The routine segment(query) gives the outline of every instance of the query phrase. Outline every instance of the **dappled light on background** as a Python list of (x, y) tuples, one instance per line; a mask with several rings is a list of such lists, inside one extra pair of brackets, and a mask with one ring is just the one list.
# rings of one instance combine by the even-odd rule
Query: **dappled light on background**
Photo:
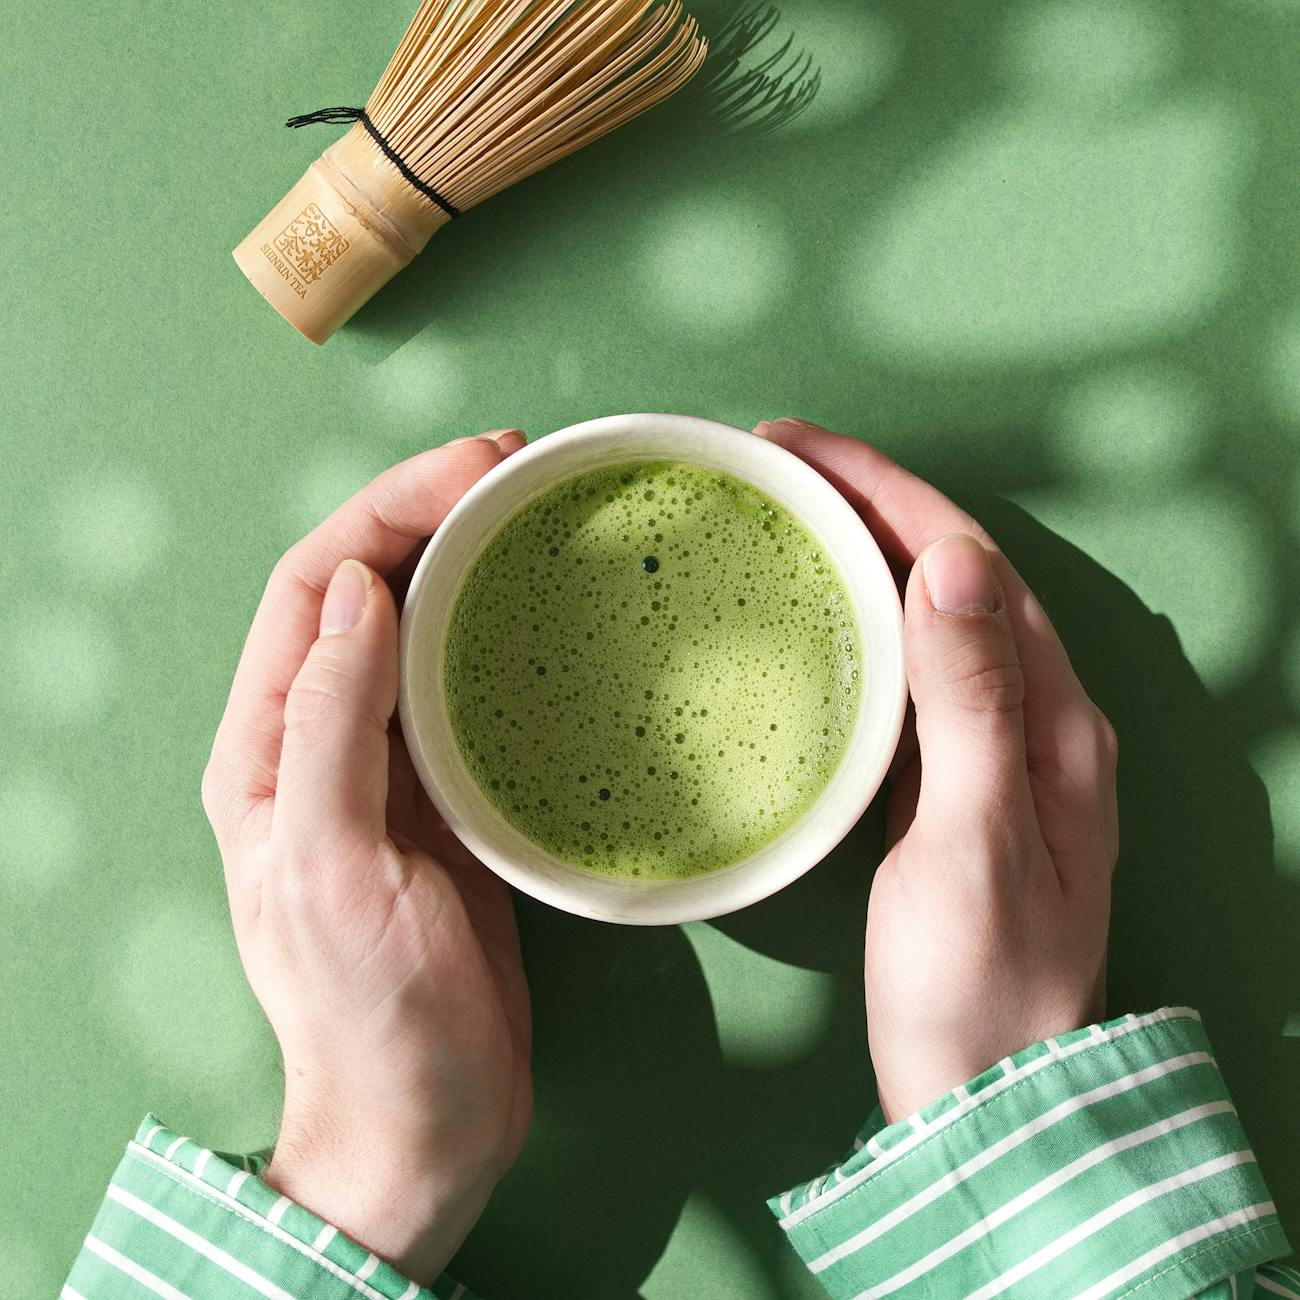
[(1288, 702), (1296, 715), (1300, 718), (1300, 628), (1292, 628), (1290, 639), (1283, 651), (1282, 665), (1284, 681)]
[[(1279, 415), (1290, 423), (1300, 426), (1300, 306), (1288, 316), (1277, 323), (1266, 340), (1263, 354), (1265, 387), (1272, 405)], [(1300, 492), (1296, 503), (1300, 509)]]
[(584, 385), (587, 380), (589, 363), (582, 353), (575, 348), (559, 347), (551, 358), (552, 378), (556, 391), (565, 398), (571, 401), (583, 397)]
[(473, 373), (473, 358), (463, 340), (447, 336), (440, 330), (428, 327), (365, 373), (365, 386), (358, 390), (358, 417), (366, 428), (378, 425), (389, 434), (404, 438), (421, 438), (420, 446), (432, 445), (431, 432), (447, 425), (467, 397)]
[(1205, 397), (1196, 375), (1184, 369), (1152, 363), (1140, 363), (1088, 374), (1062, 393), (1047, 421), (1052, 438), (1051, 446), (1066, 473), (1126, 481), (1134, 476), (1178, 478), (1195, 466), (1209, 448), (1210, 436)]
[(779, 211), (754, 196), (751, 201), (719, 189), (706, 194), (691, 194), (663, 207), (644, 222), (639, 242), (643, 250), (640, 280), (645, 306), (656, 310), (658, 329), (710, 340), (735, 335), (760, 323), (771, 305), (781, 301), (790, 284), (792, 254)]
[(903, 367), (1034, 367), (1186, 333), (1211, 310), (1230, 285), (1239, 246), (1237, 194), (1247, 156), (1245, 128), (1237, 113), (1199, 93), (1162, 103), (1138, 118), (1092, 118), (1074, 111), (995, 113), (968, 122), (918, 167), (917, 176), (888, 198), (857, 244), (854, 271), (845, 277), (846, 309), (861, 345), (881, 359)]
[(771, 5), (738, 9), (712, 36), (706, 69), (701, 78), (709, 112), (728, 132), (767, 133), (783, 128), (800, 115), (819, 91), (820, 73), (807, 50), (795, 44), (794, 35), (781, 23), (779, 11)]
[[(166, 1098), (182, 1097), (192, 1106), (226, 1108), (233, 1096), (260, 1094), (270, 1081), (270, 1031), (245, 982), (224, 905), (218, 910), (180, 896), (159, 901), (123, 927), (115, 945), (118, 968), (110, 986), (119, 1013), (112, 1030), (149, 1084), (143, 1094), (160, 1108)], [(239, 1141), (264, 1141), (265, 1133), (224, 1136), (232, 1150)]]
[(830, 1025), (835, 983), (830, 975), (788, 964), (748, 948), (706, 922), (683, 926), (708, 981), (723, 1060), (726, 1064), (743, 1068), (766, 1068), (797, 1060), (810, 1054)]
[(902, 36), (887, 17), (865, 5), (823, 0), (791, 9), (789, 17), (772, 5), (740, 10), (726, 26), (711, 38), (709, 101), (712, 112), (731, 129), (757, 128), (790, 133), (816, 133), (862, 122), (865, 114), (883, 97), (897, 75), (902, 59)]
[(368, 441), (352, 445), (333, 443), (316, 448), (310, 462), (294, 468), (286, 484), (286, 496), (289, 504), (290, 522), (295, 532), (306, 534), (386, 467), (386, 463), (365, 454), (372, 449)]
[(1268, 651), (1277, 585), (1268, 553), (1260, 544), (1262, 521), (1251, 502), (1227, 486), (1193, 482), (1179, 488), (1160, 482), (1128, 488), (1111, 483), (1103, 494), (1090, 484), (1079, 484), (1072, 491), (1017, 493), (1012, 498), (1034, 517), (1078, 547), (1129, 586), (1151, 610), (1170, 618), (1188, 658), (1209, 689), (1221, 691), (1240, 683)]
[(10, 619), (6, 634), (7, 665), (6, 700), (15, 711), (27, 714), (29, 722), (69, 724), (94, 722), (108, 707), (112, 696), (121, 688), (123, 665), (109, 624), (99, 615), (82, 608), (32, 605)]
[(1050, 0), (1025, 4), (1011, 14), (1003, 55), (1003, 75), (1010, 92), (1058, 101), (1064, 105), (1097, 108), (1124, 104), (1129, 98), (1153, 94), (1182, 61), (1181, 42), (1185, 37), (1176, 8), (1160, 0)]
[(1275, 870), (1300, 885), (1300, 725), (1268, 737), (1250, 758), (1268, 792), (1270, 814), (1272, 819), (1276, 857)]
[(0, 1257), (4, 1262), (4, 1280), (5, 1294), (12, 1297), (37, 1297), (49, 1293), (50, 1279), (56, 1275), (62, 1277), (67, 1261), (63, 1259), (52, 1259), (36, 1245), (30, 1225), (26, 1225), (20, 1230), (7, 1230), (0, 1237)]
[[(1300, 886), (1300, 298), (1296, 256), (1299, 0), (1016, 0), (1005, 6), (773, 0), (778, 22), (736, 64), (741, 75), (790, 42), (772, 69), (816, 85), (777, 102), (771, 131), (734, 130), (710, 112), (703, 79), (633, 126), (456, 221), (323, 350), (308, 345), (244, 284), (227, 252), (256, 203), (335, 138), (283, 130), (284, 117), (365, 89), (406, 18), (385, 4), (351, 10), (347, 38), (304, 43), (303, 27), (242, 8), (188, 7), (185, 52), (211, 76), (167, 76), (176, 26), (130, 15), (85, 37), (84, 6), (50, 5), (5, 32), (9, 63), (53, 85), (120, 85), (111, 107), (66, 130), (66, 95), (17, 93), (10, 244), (8, 333), (0, 354), (8, 494), (0, 779), (0, 940), (14, 997), (1, 1016), (11, 1176), (0, 1199), (1, 1296), (54, 1296), (143, 1110), (227, 1150), (272, 1140), (282, 1091), (275, 1046), (239, 966), (198, 781), (260, 591), (277, 554), (391, 461), (450, 438), (517, 423), (531, 436), (616, 410), (684, 410), (741, 424), (789, 413), (862, 434), (976, 512), (1043, 596), (1087, 688), (1121, 728), (1121, 840), (1111, 961), (1117, 1012), (1146, 1009), (1150, 996), (1199, 1005), (1293, 1240), (1300, 1239), (1300, 1144), (1294, 1120), (1300, 1025), (1295, 943)], [(880, 801), (840, 849), (790, 889), (694, 933), (601, 926), (519, 900), (537, 1028), (538, 1123), (465, 1250), (459, 1277), (492, 1300), (582, 1293), (606, 1300), (815, 1300), (822, 1290), (782, 1239), (761, 1201), (840, 1157), (874, 1100), (862, 1000), (862, 913), (881, 842)], [(208, 146), (159, 152), (141, 205), (138, 140), (189, 141), (209, 121)], [(738, 5), (706, 0), (697, 15), (713, 45)], [(99, 202), (69, 203), (67, 177), (91, 177)], [(612, 1176), (631, 1173), (630, 1196), (604, 1195)]]
[(0, 897), (8, 890), (14, 898), (42, 894), (63, 884), (76, 873), (87, 836), (83, 823), (84, 815), (73, 792), (66, 789), (58, 777), (31, 769), (0, 779)]
[(171, 530), (167, 508), (157, 489), (149, 482), (99, 469), (93, 474), (62, 483), (52, 495), (49, 510), (61, 559), (70, 570), (106, 585), (138, 578), (159, 564)]
[(846, 5), (837, 0), (823, 0), (797, 10), (797, 38), (810, 52), (821, 76), (818, 91), (810, 106), (791, 124), (794, 131), (819, 132), (856, 124), (863, 128), (868, 127), (867, 112), (887, 93), (900, 71), (903, 55), (902, 36), (886, 16), (862, 1)]
[[(701, 1295), (699, 1260), (721, 1254), (727, 1259), (727, 1270), (710, 1271), (707, 1290), (708, 1300), (781, 1300), (786, 1293), (778, 1289), (773, 1279), (768, 1275), (764, 1260), (758, 1257), (744, 1235), (738, 1231), (725, 1212), (704, 1193), (695, 1191), (687, 1199), (667, 1248), (637, 1293), (645, 1300), (678, 1300), (682, 1297)], [(757, 1198), (783, 1189), (756, 1189)]]

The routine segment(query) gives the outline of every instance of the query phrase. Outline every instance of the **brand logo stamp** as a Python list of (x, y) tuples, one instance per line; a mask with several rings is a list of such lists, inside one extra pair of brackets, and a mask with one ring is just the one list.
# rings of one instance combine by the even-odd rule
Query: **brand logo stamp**
[(275, 239), (273, 245), (263, 244), (261, 251), (300, 297), (305, 297), (307, 290), (349, 247), (349, 242), (315, 203), (308, 205)]

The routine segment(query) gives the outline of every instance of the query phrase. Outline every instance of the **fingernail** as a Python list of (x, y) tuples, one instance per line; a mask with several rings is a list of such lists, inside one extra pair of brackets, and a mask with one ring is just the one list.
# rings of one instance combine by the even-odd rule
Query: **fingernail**
[(491, 441), (500, 446), (502, 438), (510, 434), (517, 434), (524, 437), (523, 430), (516, 428), (504, 428), (485, 432), (478, 436), (482, 439)]
[(350, 558), (339, 565), (329, 583), (321, 609), (319, 635), (327, 636), (348, 630), (358, 623), (365, 609), (370, 589), (370, 577), (366, 568)]
[(995, 578), (989, 553), (975, 537), (958, 533), (943, 538), (931, 545), (923, 555), (923, 577), (933, 606), (937, 611), (947, 614), (987, 614), (995, 611), (997, 598)]
[(758, 436), (767, 438), (782, 425), (786, 431), (793, 433), (818, 430), (820, 429), (810, 421), (794, 417), (781, 417), (772, 421), (765, 420), (758, 423), (752, 431)]

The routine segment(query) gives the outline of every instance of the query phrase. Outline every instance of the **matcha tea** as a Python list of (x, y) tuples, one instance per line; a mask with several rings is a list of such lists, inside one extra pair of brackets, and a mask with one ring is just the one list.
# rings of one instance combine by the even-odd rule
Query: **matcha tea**
[(843, 582), (807, 531), (785, 511), (727, 473), (676, 463), (637, 463), (609, 467), (568, 480), (545, 493), (508, 519), (471, 570), (456, 601), (446, 646), (446, 678), (451, 726), (465, 762), (492, 803), (525, 837), (564, 860), (607, 875), (685, 877), (737, 862), (791, 826), (825, 788), (846, 747), (860, 698), (861, 649)]

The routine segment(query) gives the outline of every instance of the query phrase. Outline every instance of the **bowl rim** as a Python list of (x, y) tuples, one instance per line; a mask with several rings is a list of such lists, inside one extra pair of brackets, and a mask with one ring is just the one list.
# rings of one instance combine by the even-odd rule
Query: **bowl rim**
[[(452, 832), (494, 873), (530, 896), (578, 916), (627, 924), (660, 925), (707, 919), (736, 911), (782, 890), (820, 862), (855, 825), (881, 787), (901, 734), (907, 698), (901, 601), (889, 565), (859, 515), (830, 482), (792, 453), (745, 430), (700, 417), (666, 413), (630, 413), (587, 420), (542, 436), (516, 451), (481, 478), (454, 505), (428, 543), (411, 578), (400, 615), (398, 713), (412, 764), (429, 798)], [(412, 646), (423, 632), (421, 612), (429, 595), (428, 574), (489, 497), (498, 496), (510, 478), (533, 473), (537, 460), (557, 460), (556, 472), (509, 506), (506, 514), (467, 553), (455, 573), (454, 594), (445, 603), (444, 632), (466, 576), (503, 522), (551, 487), (586, 471), (565, 462), (573, 447), (630, 435), (665, 438), (662, 452), (626, 455), (627, 462), (664, 459), (704, 464), (689, 453), (703, 441), (730, 446), (741, 462), (767, 461), (802, 482), (801, 489), (819, 499), (818, 520), (785, 502), (781, 503), (824, 543), (823, 509), (849, 527), (849, 515), (864, 539), (861, 558), (870, 574), (870, 608), (856, 594), (834, 545), (825, 544), (849, 590), (863, 643), (868, 682), (839, 765), (814, 803), (776, 838), (737, 863), (692, 877), (630, 881), (564, 863), (529, 842), (474, 788), (486, 813), (478, 822), (444, 790), (446, 769), (464, 764), (449, 726), (431, 737), (431, 725), (413, 702)], [(565, 869), (557, 878), (494, 848), (481, 827), (496, 823), (529, 846), (534, 857)], [(885, 742), (868, 751), (868, 762), (846, 798), (846, 762), (868, 725), (867, 691)], [(872, 635), (885, 650), (872, 661), (861, 626), (867, 613), (876, 621)], [(614, 910), (599, 900), (615, 890), (640, 902), (629, 911)], [(751, 484), (743, 462), (724, 470)], [(589, 466), (618, 463), (617, 455), (602, 455)], [(773, 853), (789, 840), (783, 868)], [(704, 905), (688, 901), (699, 894), (716, 896)], [(829, 807), (822, 806), (832, 789), (840, 795)]]

